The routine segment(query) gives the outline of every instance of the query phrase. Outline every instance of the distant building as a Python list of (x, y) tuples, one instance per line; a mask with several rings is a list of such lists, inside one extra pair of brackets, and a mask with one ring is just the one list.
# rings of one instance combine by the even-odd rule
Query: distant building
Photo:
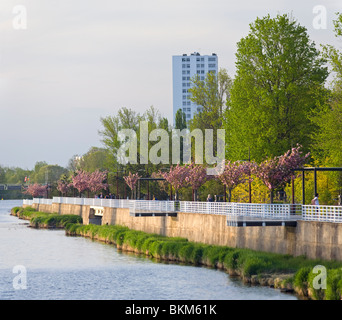
[(216, 54), (208, 55), (200, 55), (197, 51), (189, 55), (185, 54), (178, 56), (173, 56), (172, 66), (173, 70), (173, 122), (175, 126), (175, 116), (178, 109), (182, 109), (186, 116), (186, 120), (188, 121), (193, 118), (194, 114), (200, 110), (198, 105), (194, 103), (190, 100), (190, 95), (189, 90), (192, 84), (191, 79), (197, 74), (201, 80), (204, 80), (208, 72), (218, 73), (218, 58)]

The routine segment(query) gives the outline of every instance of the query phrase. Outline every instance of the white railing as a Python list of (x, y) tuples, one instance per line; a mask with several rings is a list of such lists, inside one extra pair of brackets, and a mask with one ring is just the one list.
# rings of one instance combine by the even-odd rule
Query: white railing
[(23, 201), (23, 205), (32, 205), (33, 204), (33, 200), (24, 199)]
[(264, 221), (271, 220), (278, 220), (282, 221), (293, 220), (294, 216), (297, 211), (295, 205), (289, 204), (265, 204), (243, 203), (230, 203), (229, 211), (227, 214), (227, 225), (232, 226), (236, 226), (239, 222), (243, 222), (260, 220)]
[(43, 204), (52, 205), (53, 200), (51, 199), (39, 198), (35, 198), (31, 201), (34, 201), (31, 203), (36, 204)]
[(67, 204), (82, 205), (99, 206), (103, 207), (122, 208), (129, 208), (130, 206), (130, 202), (134, 201), (136, 200), (115, 199), (85, 198), (58, 197), (54, 197), (52, 201), (54, 203)]
[(229, 203), (223, 202), (202, 202), (184, 201), (180, 201), (179, 206), (179, 212), (190, 213), (210, 214), (221, 215), (226, 215), (229, 211)]
[(103, 199), (93, 198), (87, 198), (55, 197), (51, 199), (34, 198), (33, 200), (24, 200), (22, 204), (32, 205), (33, 203), (38, 204), (50, 204), (54, 203), (84, 205), (103, 207), (120, 208), (126, 208), (130, 209), (130, 213), (148, 212), (173, 212), (196, 213), (202, 214), (225, 215), (227, 220), (227, 225), (236, 225), (238, 221), (265, 220), (270, 220), (274, 219), (283, 221), (286, 220), (300, 219), (310, 221), (322, 221), (342, 223), (342, 206), (317, 206), (307, 205), (275, 204), (235, 203), (219, 202), (168, 201), (148, 200)]
[(102, 207), (121, 208), (129, 208), (131, 213), (140, 211), (155, 212), (175, 212), (175, 201), (167, 201), (145, 200), (136, 200), (114, 199), (110, 199), (88, 198), (80, 198), (58, 197), (54, 197), (52, 201), (53, 203), (70, 204), (85, 205)]
[(178, 202), (173, 201), (169, 201), (147, 200), (137, 200), (135, 201), (131, 201), (130, 204), (130, 213), (136, 214), (141, 213), (149, 213), (168, 212), (175, 212), (176, 210), (176, 203)]
[(338, 223), (342, 223), (342, 206), (325, 206), (321, 205), (317, 206), (311, 205), (303, 205), (302, 208), (302, 219), (308, 221), (321, 221)]

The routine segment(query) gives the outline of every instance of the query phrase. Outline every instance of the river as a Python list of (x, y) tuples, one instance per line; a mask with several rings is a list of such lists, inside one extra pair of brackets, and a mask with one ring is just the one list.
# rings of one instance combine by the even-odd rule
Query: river
[(10, 215), (10, 208), (23, 205), (21, 200), (1, 200), (0, 205), (0, 300), (298, 300), (295, 296), (282, 293), (278, 290), (266, 287), (252, 286), (243, 285), (240, 280), (230, 278), (224, 271), (207, 268), (156, 262), (147, 258), (121, 252), (111, 245), (105, 244), (81, 237), (68, 237), (63, 230), (46, 230), (29, 228), (27, 222)]

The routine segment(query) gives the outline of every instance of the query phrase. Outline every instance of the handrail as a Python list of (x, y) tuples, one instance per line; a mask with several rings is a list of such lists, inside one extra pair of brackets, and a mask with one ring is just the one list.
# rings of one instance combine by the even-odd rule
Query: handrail
[(295, 204), (269, 204), (247, 203), (209, 202), (179, 201), (139, 200), (113, 199), (85, 198), (61, 197), (55, 197), (51, 199), (34, 198), (33, 200), (24, 200), (23, 204), (50, 204), (57, 203), (64, 204), (85, 205), (118, 208), (128, 208), (132, 212), (144, 211), (149, 212), (177, 212), (222, 215), (227, 216), (227, 224), (233, 224), (240, 219), (244, 220), (253, 219), (267, 219), (290, 220), (296, 218), (296, 220), (313, 221), (324, 221), (329, 222), (342, 223), (342, 206), (318, 206)]

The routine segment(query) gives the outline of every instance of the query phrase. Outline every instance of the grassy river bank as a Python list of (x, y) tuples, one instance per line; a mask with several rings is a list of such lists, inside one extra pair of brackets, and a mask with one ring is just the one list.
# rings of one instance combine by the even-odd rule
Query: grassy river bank
[[(221, 269), (230, 275), (240, 277), (245, 284), (260, 285), (276, 288), (286, 292), (294, 293), (302, 298), (320, 300), (342, 300), (342, 262), (333, 261), (311, 260), (303, 256), (296, 257), (272, 253), (254, 251), (249, 249), (243, 249), (209, 245), (191, 242), (184, 238), (172, 238), (130, 229), (124, 226), (112, 225), (83, 225), (81, 217), (73, 215), (63, 215), (39, 212), (31, 208), (16, 207), (12, 209), (11, 214), (21, 219), (30, 220), (30, 227), (41, 228), (64, 228), (67, 236), (82, 236), (114, 245), (120, 250), (142, 254), (152, 258), (163, 260)], [(324, 266), (327, 271), (325, 278), (323, 273), (315, 271), (314, 266)], [(317, 284), (324, 284), (323, 288), (317, 289)]]

